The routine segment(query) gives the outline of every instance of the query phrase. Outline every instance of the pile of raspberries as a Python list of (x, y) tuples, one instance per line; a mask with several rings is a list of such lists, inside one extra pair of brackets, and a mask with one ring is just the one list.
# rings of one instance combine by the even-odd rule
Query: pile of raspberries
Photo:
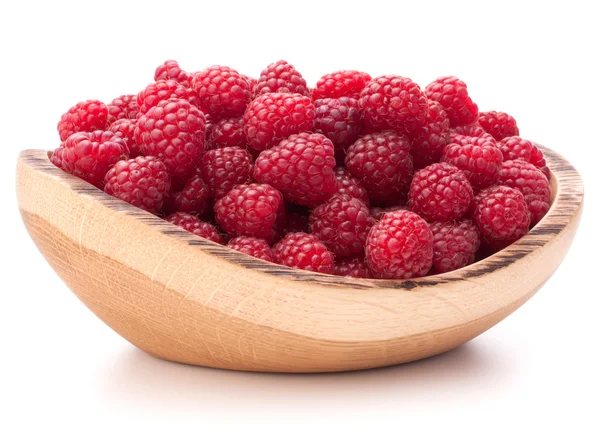
[(265, 67), (257, 80), (226, 66), (214, 66), (191, 74), (170, 59), (156, 69), (154, 82), (137, 94), (123, 95), (106, 104), (94, 99), (81, 102), (64, 113), (57, 127), (62, 142), (50, 158), (56, 166), (137, 207), (157, 215), (196, 235), (266, 261), (316, 272), (361, 278), (405, 279), (457, 270), (510, 245), (528, 232), (547, 213), (551, 203), (550, 172), (537, 145), (521, 137), (514, 117), (498, 111), (479, 112), (462, 80), (451, 76), (438, 78), (423, 89), (407, 77), (388, 75), (373, 78), (365, 72), (345, 70), (324, 75), (312, 89), (292, 64), (282, 60)]

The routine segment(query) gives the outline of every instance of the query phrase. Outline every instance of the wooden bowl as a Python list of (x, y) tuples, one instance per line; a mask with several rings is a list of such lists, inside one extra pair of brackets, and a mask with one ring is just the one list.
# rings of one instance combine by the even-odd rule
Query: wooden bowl
[(112, 197), (50, 164), (47, 151), (31, 150), (21, 152), (16, 173), (18, 203), (26, 228), (45, 258), (80, 300), (110, 327), (137, 347), (158, 358), (190, 364), (247, 371), (314, 372), (358, 370), (407, 362), (442, 353), (463, 344), (499, 322), (527, 301), (550, 277), (565, 256), (580, 222), (583, 200), (583, 184), (577, 171), (556, 152), (543, 148), (552, 176), (553, 204), (548, 214), (530, 233), (501, 252), (461, 270), (434, 276), (402, 281), (352, 279), (292, 269), (259, 260), (195, 236), (155, 216)]

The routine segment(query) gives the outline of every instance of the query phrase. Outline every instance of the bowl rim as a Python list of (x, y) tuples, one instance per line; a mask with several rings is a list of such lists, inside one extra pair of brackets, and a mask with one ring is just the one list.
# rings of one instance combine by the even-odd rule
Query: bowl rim
[(504, 249), (468, 266), (450, 272), (403, 280), (371, 279), (331, 275), (297, 269), (265, 261), (239, 252), (217, 243), (201, 238), (150, 213), (112, 196), (85, 181), (58, 168), (50, 162), (51, 151), (33, 149), (22, 151), (20, 157), (34, 168), (65, 183), (76, 193), (90, 196), (111, 210), (125, 214), (143, 222), (151, 228), (178, 239), (191, 246), (195, 246), (221, 259), (252, 270), (297, 281), (321, 284), (327, 286), (361, 289), (390, 289), (413, 290), (466, 279), (471, 279), (507, 266), (527, 256), (543, 246), (567, 227), (582, 205), (584, 193), (582, 179), (577, 170), (560, 154), (544, 146), (537, 145), (542, 151), (550, 170), (553, 201), (548, 213), (524, 236)]

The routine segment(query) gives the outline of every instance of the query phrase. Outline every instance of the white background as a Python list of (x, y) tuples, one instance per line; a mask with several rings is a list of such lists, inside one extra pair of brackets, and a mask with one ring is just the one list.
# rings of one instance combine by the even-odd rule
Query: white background
[[(198, 2), (79, 2), (75, 3), (14, 1), (0, 5), (0, 186), (1, 256), (0, 308), (0, 433), (43, 432), (184, 432), (179, 428), (218, 424), (206, 432), (226, 431), (231, 424), (243, 425), (230, 432), (255, 432), (254, 424), (286, 424), (285, 432), (306, 431), (305, 423), (336, 431), (399, 432), (441, 431), (482, 432), (561, 429), (565, 432), (598, 432), (599, 370), (598, 346), (600, 287), (597, 281), (600, 241), (598, 236), (600, 84), (598, 15), (591, 2), (444, 2), (313, 2)], [(131, 346), (91, 314), (68, 290), (38, 253), (20, 221), (14, 194), (14, 167), (19, 150), (29, 148), (55, 148), (58, 144), (56, 124), (61, 114), (78, 101), (95, 97), (107, 102), (119, 94), (136, 93), (152, 80), (155, 67), (170, 57), (192, 72), (212, 64), (225, 64), (256, 77), (264, 66), (283, 57), (295, 65), (312, 86), (323, 73), (346, 68), (363, 69), (375, 76), (388, 73), (409, 76), (423, 86), (439, 75), (457, 75), (467, 82), (471, 94), (482, 110), (499, 109), (516, 116), (523, 136), (558, 150), (582, 172), (586, 190), (586, 207), (579, 233), (564, 263), (536, 297), (508, 319), (461, 348), (433, 359), (402, 366), (359, 373), (307, 376), (248, 374), (176, 365), (153, 359)]]

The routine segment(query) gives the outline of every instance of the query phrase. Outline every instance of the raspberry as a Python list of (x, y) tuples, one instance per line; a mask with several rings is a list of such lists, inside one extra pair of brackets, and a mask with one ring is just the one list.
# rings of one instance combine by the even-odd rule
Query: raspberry
[(65, 141), (71, 135), (77, 132), (90, 132), (98, 130), (104, 130), (107, 124), (108, 110), (107, 106), (103, 103), (97, 100), (87, 100), (78, 103), (62, 115), (57, 127), (61, 141)]
[(334, 269), (334, 273), (335, 275), (351, 277), (358, 278), (369, 278), (369, 269), (364, 257), (360, 256), (351, 257), (336, 259)]
[(162, 161), (154, 157), (139, 156), (133, 159), (118, 161), (106, 174), (104, 191), (109, 194), (115, 197), (147, 211), (157, 213), (161, 208), (170, 188), (170, 179), (166, 168)]
[(320, 133), (300, 133), (283, 140), (275, 147), (261, 152), (256, 160), (254, 170), (254, 177), (257, 181), (269, 184), (281, 191), (287, 201), (306, 206), (315, 206), (322, 203), (335, 192), (338, 186), (333, 170), (335, 166), (334, 150), (332, 142)]
[(174, 99), (159, 102), (157, 106), (150, 109), (138, 119), (135, 131), (135, 141), (139, 144), (143, 154), (160, 158), (165, 164), (170, 173), (175, 176), (183, 176), (190, 173), (204, 150), (205, 118), (201, 111), (184, 99)]
[(265, 240), (252, 237), (240, 236), (230, 240), (227, 245), (230, 248), (240, 252), (266, 261), (273, 262), (273, 254), (269, 245)]
[(406, 210), (399, 210), (385, 213), (379, 222), (375, 223), (367, 237), (365, 253), (367, 262), (372, 276), (376, 278), (393, 279), (405, 279), (424, 276), (431, 269), (433, 254), (433, 236), (426, 221), (416, 214)]
[(384, 129), (389, 128), (401, 133), (415, 131), (423, 125), (427, 117), (428, 111), (427, 99), (418, 85), (411, 80), (400, 76), (388, 75), (375, 78), (368, 82), (360, 95), (359, 104), (363, 112), (364, 122), (374, 128)]
[(436, 221), (443, 222), (460, 219), (468, 212), (473, 198), (473, 190), (465, 174), (454, 166), (444, 163), (437, 163), (426, 167), (415, 173), (410, 186), (409, 195), (409, 209), (429, 221)]
[(542, 153), (533, 142), (516, 136), (503, 138), (498, 144), (502, 152), (505, 161), (512, 160), (522, 160), (531, 163), (543, 172), (549, 180), (549, 171)]
[(193, 88), (197, 93), (200, 100), (201, 104), (211, 116), (220, 117), (229, 117), (240, 116), (244, 111), (251, 98), (250, 86), (240, 73), (233, 69), (225, 66), (214, 65), (195, 75), (193, 81)]
[(482, 241), (495, 251), (499, 250), (513, 243), (527, 233), (530, 225), (530, 216), (524, 196), (519, 190), (504, 186), (493, 186), (479, 192), (474, 198), (472, 214), (481, 234)]
[(433, 267), (438, 273), (443, 273), (455, 270), (466, 266), (473, 263), (475, 259), (475, 254), (479, 248), (480, 244), (480, 238), (478, 229), (471, 220), (467, 219), (461, 221), (439, 222), (430, 223), (430, 229), (433, 235)]
[(495, 111), (479, 112), (479, 123), (483, 129), (497, 140), (501, 140), (507, 137), (520, 135), (515, 118), (505, 113)]
[(182, 212), (195, 215), (203, 215), (209, 208), (209, 203), (212, 193), (209, 187), (200, 174), (196, 174), (187, 180), (181, 189), (170, 195), (167, 202), (167, 209), (171, 212)]
[(300, 232), (289, 233), (273, 247), (274, 258), (275, 262), (289, 267), (329, 274), (333, 274), (334, 270), (334, 256), (316, 236)]
[(546, 164), (542, 151), (534, 144), (531, 155), (531, 160), (530, 162), (540, 169), (550, 181), (550, 171)]
[(285, 210), (284, 201), (281, 193), (270, 185), (256, 184), (236, 186), (214, 204), (214, 208), (216, 220), (222, 229), (231, 236), (238, 236), (242, 235), (266, 239), (270, 243), (277, 239), (278, 233), (285, 217)]
[(353, 70), (344, 70), (326, 74), (321, 77), (312, 93), (313, 99), (349, 97), (358, 99), (362, 90), (372, 78), (369, 74)]
[(243, 129), (243, 117), (235, 117), (233, 118), (224, 118), (219, 120), (207, 127), (206, 139), (207, 140), (207, 150), (228, 147), (246, 147), (246, 138)]
[(360, 131), (361, 125), (361, 116), (357, 100), (352, 98), (342, 97), (337, 99), (328, 98), (315, 100), (314, 104), (315, 108), (314, 131), (323, 134), (331, 140), (336, 148), (345, 148), (356, 140)]
[(469, 97), (466, 84), (456, 77), (450, 76), (437, 78), (425, 88), (425, 94), (427, 98), (436, 101), (440, 103), (448, 116), (451, 126), (464, 125), (474, 123), (478, 118), (478, 107)]
[(377, 221), (379, 221), (383, 216), (386, 213), (399, 210), (406, 210), (408, 209), (406, 205), (393, 205), (395, 206), (383, 207), (375, 207), (371, 209), (371, 216)]
[(257, 84), (258, 80), (252, 77), (245, 75), (246, 74), (241, 74), (243, 78), (247, 81), (250, 89), (251, 95), (254, 95), (255, 93), (255, 88)]
[(145, 89), (138, 93), (137, 98), (137, 103), (139, 107), (139, 114), (145, 114), (151, 108), (157, 106), (160, 102), (171, 99), (185, 99), (192, 105), (200, 109), (200, 100), (194, 91), (190, 88), (184, 86), (174, 80), (161, 80), (154, 83), (149, 84)]
[(459, 125), (455, 126), (449, 130), (450, 139), (452, 140), (458, 135), (474, 137), (485, 137), (492, 138), (492, 136), (483, 129), (479, 123), (474, 123), (467, 125)]
[(173, 80), (177, 82), (186, 87), (190, 87), (191, 85), (192, 76), (180, 68), (178, 62), (174, 60), (166, 60), (163, 64), (156, 68), (154, 77), (155, 81), (166, 80)]
[(439, 162), (444, 148), (449, 142), (449, 136), (448, 131), (449, 125), (449, 121), (445, 112), (440, 104), (434, 101), (428, 100), (428, 113), (424, 125), (415, 131), (411, 137), (411, 152), (415, 169), (422, 168), (434, 163)]
[(227, 147), (225, 148), (211, 150), (205, 153), (200, 162), (200, 168), (203, 177), (216, 199), (220, 199), (235, 186), (239, 184), (243, 184), (249, 181), (252, 175), (253, 163), (251, 155), (245, 150), (237, 147)]
[(545, 175), (537, 168), (533, 164), (520, 160), (510, 160), (502, 163), (498, 183), (518, 190), (523, 194), (531, 216), (531, 224), (532, 226), (539, 222), (548, 211), (550, 207), (551, 195), (551, 190), (549, 182)]
[(100, 188), (104, 186), (104, 178), (108, 170), (120, 160), (126, 158), (127, 149), (124, 141), (113, 133), (99, 130), (92, 132), (83, 132), (70, 135), (53, 153), (50, 161), (62, 170), (72, 174)]
[(167, 217), (165, 220), (177, 226), (181, 227), (185, 230), (195, 235), (220, 244), (223, 244), (223, 240), (217, 229), (209, 223), (201, 221), (198, 217), (181, 212), (177, 212)]
[(309, 222), (308, 216), (301, 214), (293, 212), (287, 212), (285, 220), (283, 227), (283, 233), (286, 234), (292, 232), (308, 232)]
[(352, 176), (350, 172), (345, 167), (335, 167), (334, 173), (338, 183), (336, 193), (345, 194), (358, 199), (369, 205), (369, 199), (367, 190), (365, 189), (360, 180)]
[(315, 208), (310, 215), (309, 231), (322, 241), (332, 253), (338, 257), (343, 257), (364, 252), (365, 241), (369, 231), (374, 222), (368, 207), (361, 200), (345, 195), (338, 194), (333, 196), (324, 203)]
[(137, 95), (122, 95), (112, 100), (107, 106), (108, 111), (107, 124), (110, 125), (121, 119), (136, 119), (139, 112), (139, 107), (137, 103)]
[(266, 93), (257, 97), (248, 105), (243, 118), (245, 135), (249, 146), (258, 151), (267, 149), (278, 143), (281, 139), (303, 131), (312, 129), (315, 112), (314, 106), (309, 98), (298, 94), (280, 93)]
[(141, 151), (135, 139), (134, 135), (136, 124), (135, 120), (123, 118), (116, 121), (110, 125), (106, 130), (112, 132), (117, 136), (121, 138), (124, 142), (127, 149), (127, 152), (130, 158), (134, 158), (141, 155)]
[(441, 161), (449, 163), (459, 168), (464, 172), (475, 190), (487, 187), (495, 183), (498, 178), (501, 164), (503, 160), (502, 153), (493, 140), (483, 137), (470, 137), (457, 135), (454, 139), (454, 142), (445, 147)]
[(413, 167), (412, 157), (410, 153), (410, 144), (408, 139), (391, 131), (366, 135), (360, 138), (348, 148), (345, 162), (350, 173), (361, 181), (369, 193), (369, 197), (373, 200), (385, 203), (392, 203), (396, 201), (403, 191), (408, 187)]
[(299, 94), (305, 96), (310, 96), (306, 82), (300, 73), (290, 64), (283, 59), (269, 65), (262, 71), (254, 89), (257, 96), (262, 94), (275, 92)]

